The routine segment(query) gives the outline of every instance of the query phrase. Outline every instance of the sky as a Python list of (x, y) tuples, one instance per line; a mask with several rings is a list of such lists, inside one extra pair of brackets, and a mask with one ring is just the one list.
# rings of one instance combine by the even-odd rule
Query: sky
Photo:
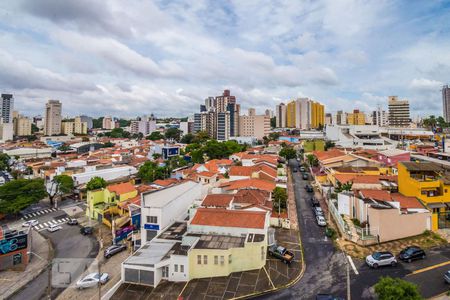
[(129, 118), (152, 113), (159, 117), (173, 116), (180, 117), (194, 114), (206, 97), (220, 95), (225, 88), (236, 96), (244, 111), (252, 106), (261, 114), (268, 108), (274, 110), (276, 104), (300, 97), (308, 97), (325, 104), (327, 112), (359, 110), (369, 112), (379, 105), (387, 109), (387, 96), (394, 95), (410, 100), (412, 116), (442, 115), (441, 85), (450, 83), (450, 1), (327, 0), (269, 1), (258, 0), (214, 1), (74, 0), (13, 0), (0, 3), (0, 92), (15, 94), (15, 109), (26, 115), (43, 114), (45, 102), (49, 99), (62, 100), (64, 116), (84, 114), (95, 116), (111, 115)]

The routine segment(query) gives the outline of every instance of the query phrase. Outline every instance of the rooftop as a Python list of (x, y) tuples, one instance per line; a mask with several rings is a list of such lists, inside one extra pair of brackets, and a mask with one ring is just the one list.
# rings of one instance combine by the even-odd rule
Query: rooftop
[(188, 181), (172, 186), (158, 190), (146, 192), (143, 193), (143, 203), (142, 203), (144, 207), (163, 207), (174, 200), (191, 190), (197, 187), (198, 183), (191, 181)]
[(430, 162), (400, 162), (400, 164), (404, 165), (408, 171), (417, 172), (425, 171), (426, 172), (437, 172), (442, 171), (442, 168), (438, 165), (434, 163)]
[(265, 225), (266, 218), (266, 214), (267, 213), (263, 212), (240, 210), (210, 209), (211, 208), (198, 208), (196, 212), (194, 217), (191, 222), (191, 225), (199, 225), (221, 227), (230, 227), (247, 228), (264, 229)]
[(130, 182), (127, 182), (123, 183), (115, 184), (107, 186), (107, 188), (110, 192), (114, 192), (119, 195), (128, 193), (136, 191), (136, 189)]
[(175, 242), (168, 241), (162, 242), (156, 241), (152, 241), (145, 244), (123, 262), (124, 264), (144, 266), (150, 267), (154, 267), (154, 265), (161, 261), (174, 246)]
[(194, 248), (197, 249), (222, 249), (239, 248), (244, 247), (245, 242), (246, 238), (245, 236), (239, 237), (228, 236), (218, 235), (201, 235), (199, 240), (196, 244)]
[(175, 222), (163, 232), (158, 236), (158, 238), (172, 240), (177, 240), (181, 241), (184, 234), (187, 230), (187, 223), (185, 222)]
[(202, 206), (206, 206), (206, 207), (210, 206), (219, 207), (224, 207), (222, 208), (228, 207), (234, 196), (233, 194), (208, 194), (204, 199), (202, 203)]

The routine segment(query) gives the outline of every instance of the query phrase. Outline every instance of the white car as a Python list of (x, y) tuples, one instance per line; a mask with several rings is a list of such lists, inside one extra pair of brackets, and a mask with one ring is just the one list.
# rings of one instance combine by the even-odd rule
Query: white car
[(319, 215), (317, 217), (316, 215), (316, 220), (318, 225), (324, 227), (322, 226), (327, 226), (327, 223), (324, 217)]
[(40, 223), (36, 220), (29, 220), (25, 222), (22, 224), (22, 228), (23, 227), (35, 226), (39, 224)]
[(366, 263), (371, 267), (376, 269), (380, 266), (396, 266), (397, 264), (397, 260), (394, 255), (390, 252), (386, 251), (382, 252), (374, 252), (373, 254), (366, 257)]
[(62, 227), (58, 225), (54, 224), (51, 224), (47, 229), (47, 231), (52, 232), (58, 231), (58, 230), (62, 229)]
[(98, 286), (98, 283), (105, 284), (109, 279), (109, 274), (107, 273), (100, 273), (102, 274), (96, 273), (90, 273), (83, 278), (77, 281), (76, 286), (80, 289)]

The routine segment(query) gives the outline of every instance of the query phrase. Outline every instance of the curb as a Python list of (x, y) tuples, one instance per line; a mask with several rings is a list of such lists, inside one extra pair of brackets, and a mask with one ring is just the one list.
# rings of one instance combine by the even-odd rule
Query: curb
[[(14, 296), (25, 286), (29, 283), (34, 280), (39, 276), (45, 271), (47, 270), (47, 266), (45, 266), (45, 267), (38, 271), (31, 279), (26, 282), (25, 282), (12, 293), (4, 299), (9, 299)], [(38, 234), (45, 239), (48, 245), (49, 250), (47, 260), (47, 265), (54, 257), (54, 249), (52, 244), (50, 240), (37, 231), (34, 231)]]

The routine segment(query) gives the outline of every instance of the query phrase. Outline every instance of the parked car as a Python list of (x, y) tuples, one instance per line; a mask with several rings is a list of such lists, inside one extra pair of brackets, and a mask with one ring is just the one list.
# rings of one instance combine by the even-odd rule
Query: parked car
[(40, 223), (36, 220), (29, 220), (25, 222), (22, 224), (22, 228), (23, 227), (35, 226), (39, 224)]
[(425, 251), (420, 248), (416, 246), (409, 246), (402, 250), (399, 255), (399, 259), (400, 259), (407, 262), (412, 262), (413, 260), (420, 259), (425, 259), (426, 255)]
[(394, 266), (397, 264), (397, 260), (394, 255), (390, 252), (385, 251), (387, 252), (375, 252), (372, 254), (367, 256), (366, 258), (366, 262), (369, 266), (373, 268), (377, 268), (380, 266)]
[(444, 280), (448, 283), (450, 283), (450, 271), (447, 271), (444, 275)]
[(305, 167), (301, 166), (300, 169), (301, 172), (305, 172), (306, 171)]
[(102, 284), (106, 283), (109, 279), (109, 274), (107, 273), (90, 273), (83, 278), (77, 281), (76, 286), (80, 289), (98, 286), (99, 281)]
[(294, 255), (292, 252), (281, 246), (277, 246), (275, 243), (274, 245), (270, 246), (268, 250), (269, 255), (277, 258), (281, 260), (286, 264), (290, 264), (292, 261), (294, 257)]
[(313, 196), (313, 197), (310, 198), (310, 203), (312, 207), (316, 207), (320, 206), (320, 205), (317, 199)]
[(78, 225), (78, 223), (77, 219), (68, 219), (70, 220), (66, 223), (69, 225)]
[(83, 235), (91, 235), (93, 232), (93, 227), (83, 227), (80, 229), (80, 233)]
[(302, 176), (303, 180), (308, 180), (309, 178), (308, 173), (303, 173)]
[(308, 184), (305, 186), (305, 190), (309, 193), (315, 192), (314, 191), (311, 185)]
[(314, 208), (313, 206), (313, 211), (317, 218), (317, 216), (322, 216), (324, 215), (323, 211), (320, 206), (317, 207), (316, 205)]
[(58, 231), (58, 230), (62, 229), (62, 227), (56, 224), (51, 224), (47, 229), (47, 231), (52, 232)]
[(109, 258), (114, 255), (127, 249), (126, 245), (124, 244), (116, 244), (118, 245), (114, 245), (107, 247), (104, 251), (104, 256), (105, 258)]
[(320, 215), (317, 215), (316, 217), (316, 221), (319, 226), (323, 227), (327, 226), (327, 223), (324, 217)]
[(293, 172), (297, 172), (298, 171), (297, 168), (293, 168)]

